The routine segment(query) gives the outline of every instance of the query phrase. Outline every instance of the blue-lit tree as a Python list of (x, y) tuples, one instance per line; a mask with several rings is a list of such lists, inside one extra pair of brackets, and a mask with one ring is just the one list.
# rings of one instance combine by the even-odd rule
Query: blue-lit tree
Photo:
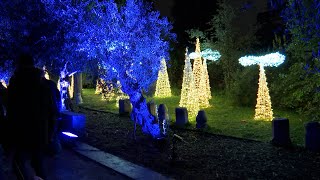
[(160, 128), (153, 117), (148, 110), (146, 101), (142, 94), (142, 90), (147, 90), (151, 84), (156, 81), (162, 58), (169, 59), (169, 39), (175, 37), (169, 31), (173, 28), (166, 18), (160, 18), (160, 12), (152, 11), (150, 4), (145, 4), (140, 0), (127, 0), (126, 4), (120, 11), (122, 18), (119, 24), (121, 30), (116, 33), (117, 39), (120, 44), (113, 50), (106, 54), (108, 58), (107, 62), (111, 64), (116, 70), (121, 83), (123, 92), (129, 95), (133, 107), (131, 115), (132, 120), (141, 125), (143, 132), (150, 134), (154, 137), (160, 137)]
[(319, 110), (320, 106), (320, 95), (319, 91), (320, 87), (319, 85), (320, 79), (319, 73), (320, 65), (319, 47), (320, 43), (320, 0), (289, 0), (281, 14), (283, 19), (286, 24), (287, 40), (286, 53), (288, 57), (288, 62), (284, 64), (284, 70), (271, 87), (277, 104), (283, 107), (294, 109), (302, 113), (310, 119), (319, 120), (320, 116)]
[[(74, 47), (78, 42), (77, 33), (82, 33), (73, 31), (80, 23), (84, 24), (82, 20), (76, 17), (82, 17), (85, 8), (80, 9), (75, 5), (72, 6), (72, 1), (49, 1), (32, 0), (28, 1), (0, 1), (0, 11), (0, 49), (1, 59), (14, 59), (16, 54), (17, 56), (20, 51), (27, 51), (32, 54), (38, 67), (41, 68), (45, 65), (50, 72), (59, 76), (61, 70), (65, 70), (64, 74), (68, 75), (67, 69), (72, 72), (75, 69), (79, 69), (79, 65), (83, 66), (81, 55)], [(63, 68), (65, 67), (73, 67), (71, 68)]]
[(46, 65), (50, 67), (51, 71), (59, 74), (60, 78), (59, 83), (62, 100), (62, 110), (69, 110), (65, 103), (69, 97), (67, 93), (68, 85), (69, 87), (68, 77), (77, 72), (81, 71), (89, 64), (94, 64), (90, 61), (97, 61), (97, 59), (92, 58), (88, 58), (86, 49), (82, 48), (88, 46), (93, 46), (92, 44), (88, 44), (87, 39), (89, 39), (95, 34), (91, 34), (91, 28), (90, 28), (93, 24), (91, 18), (96, 18), (90, 8), (90, 1), (85, 2), (81, 1), (77, 2), (72, 0), (61, 1), (55, 0), (42, 0), (45, 4), (46, 10), (50, 17), (57, 21), (59, 25), (59, 29), (56, 29), (57, 33), (62, 32), (62, 45), (58, 47), (60, 51), (49, 61), (43, 61)]
[(0, 63), (0, 83), (1, 83), (6, 87), (12, 74), (14, 70), (14, 69), (12, 61), (8, 60), (6, 60)]
[(160, 14), (156, 11), (152, 11), (151, 5), (139, 0), (127, 0), (124, 6), (118, 8), (114, 1), (111, 0), (106, 2), (100, 3), (95, 6), (95, 10), (97, 23), (92, 30), (96, 38), (92, 43), (97, 43), (95, 48), (88, 48), (89, 56), (100, 58), (102, 60), (102, 64), (110, 74), (109, 78), (115, 78), (120, 80), (123, 92), (129, 95), (132, 106), (131, 119), (142, 126), (143, 132), (151, 135), (155, 138), (160, 137), (160, 127), (148, 110), (146, 100), (141, 91), (149, 89), (149, 86), (156, 81), (162, 58), (168, 59), (169, 45), (169, 40), (175, 37), (170, 31), (173, 28), (166, 18), (160, 18)]
[(18, 55), (21, 50), (25, 51), (29, 51), (33, 55), (35, 60), (39, 62), (43, 60), (51, 59), (51, 56), (56, 54), (60, 50), (56, 47), (60, 47), (63, 42), (61, 37), (62, 33), (58, 31), (59, 27), (58, 22), (53, 19), (47, 12), (43, 3), (39, 0), (32, 0), (28, 1), (0, 1), (0, 44), (1, 48), (0, 49), (1, 59), (14, 59), (16, 55)]

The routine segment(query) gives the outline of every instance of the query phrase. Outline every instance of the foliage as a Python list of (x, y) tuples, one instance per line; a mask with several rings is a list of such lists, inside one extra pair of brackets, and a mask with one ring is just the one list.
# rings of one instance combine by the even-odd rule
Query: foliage
[(274, 104), (281, 107), (290, 109), (295, 110), (306, 115), (312, 120), (319, 120), (320, 118), (319, 110), (320, 106), (319, 101), (320, 103), (320, 95), (319, 91), (320, 83), (320, 73), (312, 73), (308, 70), (304, 68), (304, 63), (296, 63), (291, 66), (287, 74), (280, 74), (278, 80), (274, 82), (271, 86), (274, 93), (273, 98)]
[(41, 59), (47, 59), (51, 54), (55, 54), (57, 51), (56, 47), (61, 45), (61, 34), (57, 33), (56, 29), (58, 25), (56, 21), (49, 15), (45, 9), (45, 5), (38, 0), (31, 0), (29, 1), (0, 1), (0, 7), (1, 11), (0, 14), (0, 52), (1, 56), (7, 59), (13, 59), (22, 51), (27, 51), (31, 52), (36, 60)]
[(9, 60), (6, 60), (0, 63), (0, 80), (4, 80), (7, 85), (9, 83), (9, 79), (11, 76), (14, 70), (13, 63), (13, 62)]
[(160, 130), (159, 125), (155, 123), (152, 115), (148, 112), (145, 100), (141, 92), (147, 89), (156, 81), (158, 72), (160, 68), (160, 63), (162, 58), (168, 59), (169, 51), (169, 42), (174, 36), (170, 31), (172, 27), (166, 18), (160, 18), (160, 13), (152, 10), (151, 5), (140, 0), (128, 0), (123, 6), (119, 7), (111, 0), (110, 1), (96, 2), (92, 7), (93, 17), (91, 20), (92, 26), (87, 26), (89, 38), (84, 39), (84, 43), (80, 43), (80, 49), (87, 53), (87, 57), (96, 58), (101, 61), (101, 67), (105, 69), (108, 74), (107, 79), (118, 79), (121, 83), (123, 92), (130, 96), (130, 100), (133, 106), (132, 120), (143, 126), (142, 130), (146, 133), (150, 134), (154, 137), (159, 136)]
[(319, 32), (320, 24), (320, 2), (319, 0), (307, 1), (308, 0), (303, 1), (291, 0), (283, 11), (282, 16), (286, 23), (287, 31), (291, 37), (288, 42), (286, 50), (289, 58), (287, 64), (279, 75), (271, 85), (271, 92), (275, 98), (273, 98), (275, 106), (285, 107), (286, 108), (295, 109), (301, 113), (307, 115), (310, 120), (320, 120), (319, 105), (320, 100), (319, 97), (319, 90), (320, 86), (319, 81), (319, 54), (320, 30)]
[(242, 68), (244, 69), (236, 72), (236, 78), (234, 83), (232, 84), (230, 92), (229, 97), (233, 105), (243, 106), (254, 107), (256, 103), (257, 96), (258, 82), (259, 73), (258, 66), (249, 66), (249, 67)]
[(229, 90), (236, 77), (235, 74), (239, 68), (238, 58), (242, 55), (243, 52), (249, 52), (252, 50), (252, 46), (255, 41), (254, 33), (255, 29), (254, 25), (250, 24), (245, 25), (247, 30), (245, 32), (238, 27), (236, 22), (241, 20), (241, 16), (245, 14), (246, 12), (240, 10), (231, 5), (231, 2), (228, 0), (218, 0), (218, 6), (217, 15), (215, 15), (209, 23), (213, 27), (209, 30), (216, 41), (214, 41), (214, 45), (219, 52), (220, 52), (222, 56), (220, 60), (223, 69), (224, 75), (224, 80), (227, 92)]

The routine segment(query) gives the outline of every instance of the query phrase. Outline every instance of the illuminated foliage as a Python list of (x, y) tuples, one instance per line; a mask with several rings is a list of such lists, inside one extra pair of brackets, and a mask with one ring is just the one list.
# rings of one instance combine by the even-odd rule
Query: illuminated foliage
[(189, 117), (195, 117), (197, 114), (199, 110), (199, 104), (198, 97), (197, 93), (198, 93), (195, 87), (194, 76), (191, 65), (190, 59), (188, 55), (188, 50), (186, 47), (185, 60), (185, 64), (183, 74), (183, 81), (182, 85), (181, 94), (179, 105), (180, 107), (184, 107), (187, 108)]
[(156, 11), (152, 11), (150, 4), (144, 3), (140, 0), (127, 0), (126, 4), (120, 8), (111, 0), (95, 4), (96, 23), (91, 28), (93, 41), (88, 42), (96, 45), (94, 46), (83, 46), (83, 50), (86, 51), (89, 57), (100, 58), (102, 67), (105, 68), (110, 75), (107, 79), (118, 79), (122, 86), (122, 91), (129, 95), (132, 106), (131, 119), (142, 126), (142, 131), (155, 137), (160, 137), (160, 128), (159, 124), (155, 123), (154, 118), (148, 111), (146, 101), (141, 92), (150, 88), (148, 87), (156, 81), (162, 58), (168, 59), (169, 45), (169, 40), (175, 37), (170, 32), (172, 27), (166, 18), (160, 18), (160, 14)]
[(7, 85), (9, 81), (9, 79), (13, 73), (14, 69), (12, 61), (8, 60), (5, 61), (0, 64), (0, 79), (3, 84)]
[(162, 59), (161, 62), (161, 67), (158, 73), (158, 77), (156, 85), (155, 97), (161, 97), (159, 98), (170, 97), (171, 95), (171, 91), (169, 79), (167, 69), (166, 63), (165, 59)]
[(99, 77), (96, 81), (96, 87), (95, 94), (101, 94), (102, 92), (102, 88), (104, 81), (100, 78)]

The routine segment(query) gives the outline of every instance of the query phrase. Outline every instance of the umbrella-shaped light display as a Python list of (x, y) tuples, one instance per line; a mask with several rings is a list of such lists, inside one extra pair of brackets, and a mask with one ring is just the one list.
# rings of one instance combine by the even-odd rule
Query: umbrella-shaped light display
[(271, 101), (267, 84), (267, 82), (264, 68), (265, 66), (276, 67), (283, 63), (286, 57), (278, 52), (275, 53), (273, 53), (262, 56), (246, 56), (242, 57), (239, 59), (239, 63), (244, 66), (257, 65), (259, 65), (260, 69), (259, 76), (259, 84), (257, 98), (257, 102), (255, 111), (255, 115), (254, 119), (259, 120), (272, 120), (273, 118), (273, 113), (271, 105)]

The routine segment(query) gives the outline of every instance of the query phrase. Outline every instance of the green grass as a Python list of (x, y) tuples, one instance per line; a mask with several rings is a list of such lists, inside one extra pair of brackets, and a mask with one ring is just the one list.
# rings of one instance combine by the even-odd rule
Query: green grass
[[(206, 113), (209, 127), (207, 131), (212, 133), (255, 140), (264, 141), (270, 141), (272, 137), (272, 133), (271, 122), (265, 121), (258, 121), (253, 119), (254, 113), (254, 108), (233, 106), (229, 103), (223, 95), (215, 94), (213, 92), (213, 97), (210, 101), (211, 107), (204, 109)], [(304, 143), (305, 130), (304, 125), (306, 123), (306, 119), (294, 112), (280, 110), (274, 109), (274, 116), (279, 117), (284, 117), (289, 119), (290, 127), (290, 135), (293, 143), (299, 145), (303, 145)], [(82, 106), (94, 109), (118, 113), (118, 109), (115, 101), (101, 101), (101, 95), (94, 94), (95, 90), (93, 89), (82, 89), (84, 102)], [(148, 101), (153, 100), (157, 104), (165, 104), (168, 108), (170, 120), (173, 124), (175, 121), (175, 108), (178, 107), (180, 96), (173, 96), (169, 98), (147, 98)], [(193, 118), (189, 120), (191, 125), (186, 128), (195, 128), (195, 118)]]

